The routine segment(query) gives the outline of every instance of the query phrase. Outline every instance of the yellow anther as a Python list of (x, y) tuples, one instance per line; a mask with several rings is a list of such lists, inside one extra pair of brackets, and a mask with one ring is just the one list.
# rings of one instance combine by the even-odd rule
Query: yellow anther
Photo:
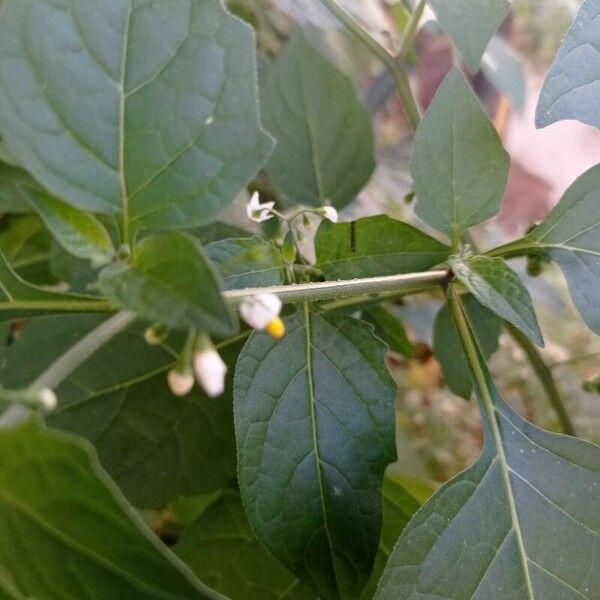
[(281, 318), (277, 317), (270, 321), (265, 329), (268, 334), (272, 337), (276, 339), (280, 339), (284, 337), (286, 332), (284, 323)]

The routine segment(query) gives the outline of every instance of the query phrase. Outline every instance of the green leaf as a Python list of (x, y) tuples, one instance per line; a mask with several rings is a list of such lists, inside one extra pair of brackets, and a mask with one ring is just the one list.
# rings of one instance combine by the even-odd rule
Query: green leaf
[(369, 180), (375, 168), (373, 132), (370, 117), (358, 101), (351, 81), (318, 53), (300, 30), (296, 29), (286, 48), (284, 55), (273, 67), (262, 94), (262, 108), (265, 124), (278, 142), (266, 168), (270, 179), (295, 203), (316, 206), (324, 205), (328, 201), (339, 209), (350, 203)]
[(380, 582), (376, 600), (400, 600), (418, 598), (465, 598), (483, 600), (502, 598), (540, 600), (555, 599), (596, 598), (600, 585), (600, 571), (597, 567), (597, 559), (600, 554), (600, 513), (598, 509), (598, 490), (600, 486), (600, 448), (582, 440), (548, 433), (524, 421), (504, 403), (494, 386), (483, 357), (477, 355), (477, 391), (484, 420), (485, 440), (481, 456), (473, 466), (442, 487), (416, 515), (405, 529), (396, 546)]
[(166, 0), (162, 2), (134, 2), (130, 0), (98, 0), (90, 4), (74, 0), (5, 0), (0, 21), (0, 128), (8, 151), (54, 195), (83, 210), (120, 215), (125, 229), (193, 227), (211, 221), (255, 175), (268, 156), (273, 143), (259, 126), (256, 92), (255, 42), (251, 28), (225, 11), (220, 2), (209, 0)]
[[(433, 336), (433, 348), (435, 355), (441, 366), (445, 381), (449, 389), (455, 394), (467, 400), (471, 398), (473, 388), (471, 375), (467, 359), (463, 351), (449, 308), (446, 303), (438, 314), (434, 323)], [(491, 311), (486, 308), (470, 295), (463, 299), (464, 306), (472, 325), (483, 356), (487, 360), (497, 349), (502, 326), (502, 321)]]
[(383, 572), (384, 568), (397, 540), (400, 536), (403, 530), (420, 506), (419, 502), (410, 494), (404, 488), (394, 477), (386, 473), (383, 488), (383, 521), (378, 551), (372, 573), (368, 583), (361, 596), (361, 600), (371, 600), (374, 596), (378, 582)]
[(21, 195), (34, 209), (43, 221), (46, 227), (62, 247), (74, 256), (92, 261), (93, 265), (100, 266), (111, 261), (115, 253), (111, 239), (105, 227), (92, 215), (69, 205), (48, 195), (40, 190), (30, 187), (20, 186)]
[[(112, 339), (64, 380), (56, 391), (60, 406), (47, 417), (50, 425), (85, 437), (95, 445), (102, 464), (132, 503), (140, 507), (159, 507), (179, 495), (192, 495), (210, 492), (230, 484), (235, 477), (235, 448), (231, 394), (234, 367), (243, 339), (225, 344), (219, 350), (229, 369), (225, 395), (216, 399), (207, 397), (197, 388), (183, 398), (175, 398), (167, 387), (166, 372), (175, 365), (182, 340), (170, 339), (168, 345), (150, 346), (143, 340), (143, 326), (133, 325)], [(0, 371), (0, 380), (6, 388), (19, 388), (29, 384), (73, 344), (102, 323), (102, 316), (43, 317), (29, 324), (17, 342), (11, 345)]]
[(129, 600), (213, 598), (222, 597), (194, 578), (192, 574), (145, 526), (101, 469), (89, 445), (70, 436), (48, 431), (37, 421), (30, 420), (16, 429), (0, 431), (0, 560), (25, 596), (55, 600), (67, 598), (125, 598)]
[(192, 568), (195, 574), (213, 588), (233, 600), (259, 599), (264, 600), (315, 600), (314, 593), (286, 570), (282, 565), (271, 557), (258, 542), (249, 525), (239, 494), (232, 490), (225, 490), (221, 495), (183, 534), (174, 550), (179, 557)]
[(150, 321), (156, 321), (181, 329), (195, 328), (205, 330), (220, 336), (225, 336), (235, 333), (236, 326), (232, 312), (221, 296), (221, 283), (217, 274), (208, 261), (199, 243), (190, 236), (179, 232), (144, 238), (136, 248), (135, 255), (131, 262), (116, 263), (107, 267), (100, 273), (99, 287), (109, 300), (117, 306), (129, 310)]
[(429, 4), (433, 10), (440, 25), (452, 39), (454, 43), (460, 51), (470, 71), (474, 73), (479, 70), (482, 57), (492, 37), (509, 13), (512, 4), (507, 0), (429, 0)]
[(414, 358), (415, 352), (414, 347), (408, 337), (404, 324), (393, 312), (382, 305), (379, 305), (369, 309), (363, 313), (362, 319), (374, 326), (375, 334), (389, 346), (389, 349), (400, 354), (409, 359)]
[(380, 215), (346, 223), (333, 223), (325, 219), (318, 230), (315, 242), (318, 267), (323, 271), (327, 279), (331, 280), (390, 275), (426, 270), (446, 260), (450, 249), (433, 238), (405, 223)]
[(0, 250), (0, 322), (17, 318), (21, 319), (51, 313), (63, 313), (105, 311), (108, 307), (105, 302), (94, 297), (89, 296), (52, 292), (39, 288), (26, 282), (17, 275), (6, 260), (4, 254)]
[(495, 129), (463, 75), (458, 69), (454, 67), (440, 87), (428, 111), (417, 130), (410, 167), (417, 199), (416, 213), (426, 223), (449, 236), (455, 244), (465, 230), (486, 220), (497, 214), (507, 180), (510, 160)]
[(536, 127), (542, 128), (560, 120), (574, 119), (600, 128), (600, 105), (598, 101), (598, 93), (600, 89), (600, 60), (597, 30), (597, 17), (600, 6), (600, 0), (586, 0), (581, 6), (572, 26), (563, 40), (543, 87), (538, 103), (536, 115)]
[(587, 324), (594, 332), (600, 334), (600, 311), (597, 306), (600, 296), (600, 166), (596, 166), (585, 173), (567, 190), (561, 200), (542, 223), (527, 236), (525, 245), (533, 250), (542, 250), (558, 263), (567, 280), (573, 301)]
[(0, 213), (27, 213), (31, 212), (31, 207), (22, 197), (20, 190), (21, 185), (35, 185), (30, 176), (23, 170), (19, 168), (5, 164), (0, 164)]
[(323, 316), (310, 312), (306, 304), (303, 310), (286, 319), (287, 337), (278, 342), (261, 332), (254, 332), (239, 358), (234, 386), (234, 408), (238, 457), (238, 476), (241, 493), (252, 528), (267, 550), (300, 579), (311, 585), (323, 600), (356, 598), (366, 584), (377, 550), (381, 521), (381, 488), (385, 468), (395, 457), (394, 428), (394, 402), (396, 387), (384, 364), (385, 346), (372, 335), (369, 326), (345, 316)]
[(232, 239), (226, 239), (214, 242), (206, 247), (206, 252), (217, 268), (223, 281), (224, 289), (240, 289), (250, 287), (256, 287), (281, 285), (285, 283), (284, 265), (280, 251), (273, 244), (257, 237), (252, 238)]
[(98, 276), (98, 271), (91, 266), (90, 262), (76, 257), (64, 250), (64, 249), (55, 242), (51, 244), (50, 255), (50, 269), (53, 276), (59, 281), (66, 283), (71, 291), (78, 293), (86, 293), (97, 280)]
[(450, 265), (457, 279), (462, 282), (479, 302), (500, 317), (511, 323), (526, 335), (540, 347), (544, 347), (544, 341), (537, 320), (530, 295), (518, 276), (506, 263), (503, 259), (483, 256), (474, 256), (466, 259), (455, 257), (450, 257)]

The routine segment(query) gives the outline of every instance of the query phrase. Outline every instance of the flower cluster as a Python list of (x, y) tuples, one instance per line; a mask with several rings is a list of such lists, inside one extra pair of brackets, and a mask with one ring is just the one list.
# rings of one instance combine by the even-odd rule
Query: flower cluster
[[(228, 369), (209, 337), (204, 334), (193, 334), (188, 341), (183, 351), (177, 366), (168, 373), (168, 384), (174, 395), (181, 396), (186, 395), (192, 390), (195, 380), (208, 397), (216, 397), (222, 394), (225, 388), (225, 379)], [(239, 308), (241, 316), (246, 323), (255, 329), (263, 330), (276, 339), (281, 339), (285, 334), (285, 326), (279, 315), (282, 307), (281, 300), (274, 294), (261, 294), (243, 299)]]

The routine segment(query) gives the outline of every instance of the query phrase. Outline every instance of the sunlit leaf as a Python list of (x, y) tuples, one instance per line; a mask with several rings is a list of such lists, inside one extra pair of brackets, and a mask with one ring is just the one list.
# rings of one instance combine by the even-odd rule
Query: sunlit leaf
[(220, 2), (209, 0), (165, 0), (161, 2), (133, 2), (129, 0), (5, 0), (0, 23), (0, 129), (8, 151), (54, 195), (82, 209), (119, 215), (125, 229), (191, 227), (208, 222), (248, 183), (265, 161), (273, 144), (259, 126), (256, 93), (255, 43), (251, 28), (227, 13)]

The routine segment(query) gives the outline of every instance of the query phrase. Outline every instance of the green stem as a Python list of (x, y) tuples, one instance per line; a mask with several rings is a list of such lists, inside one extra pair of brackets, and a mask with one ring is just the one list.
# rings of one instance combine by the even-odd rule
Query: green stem
[(419, 1), (416, 7), (413, 11), (406, 26), (399, 54), (398, 55), (397, 60), (402, 61), (411, 48), (418, 31), (418, 26), (422, 18), (427, 4), (426, 0), (419, 0)]
[(31, 385), (32, 389), (55, 388), (70, 374), (113, 337), (134, 321), (135, 315), (130, 312), (123, 311), (118, 313), (82, 338), (47, 368)]
[(241, 303), (245, 298), (265, 294), (275, 294), (285, 303), (299, 303), (338, 299), (355, 296), (380, 294), (386, 292), (401, 292), (419, 287), (419, 292), (423, 286), (433, 287), (444, 284), (448, 278), (448, 270), (436, 270), (427, 272), (368, 278), (314, 283), (241, 289), (225, 291), (223, 295), (230, 302), (235, 305)]
[(404, 107), (407, 118), (413, 129), (417, 128), (421, 119), (421, 114), (417, 101), (410, 85), (408, 74), (404, 66), (402, 50), (399, 56), (394, 56), (388, 52), (386, 48), (378, 42), (335, 0), (319, 0), (323, 5), (342, 23), (351, 34), (362, 43), (378, 58), (386, 65), (393, 77)]
[(514, 258), (529, 254), (537, 248), (536, 244), (526, 238), (522, 238), (508, 243), (488, 251), (484, 253), (484, 256), (491, 257)]
[(43, 300), (39, 301), (35, 300), (18, 300), (4, 301), (0, 302), (0, 314), (5, 311), (36, 311), (59, 312), (83, 312), (87, 313), (96, 312), (110, 312), (115, 310), (107, 301), (99, 299), (99, 300), (82, 301), (76, 300), (63, 300), (49, 301)]
[(550, 369), (543, 359), (539, 352), (527, 336), (507, 322), (506, 326), (508, 331), (515, 341), (525, 353), (545, 392), (549, 402), (556, 414), (563, 430), (567, 435), (576, 436), (576, 431), (564, 404), (556, 383)]

